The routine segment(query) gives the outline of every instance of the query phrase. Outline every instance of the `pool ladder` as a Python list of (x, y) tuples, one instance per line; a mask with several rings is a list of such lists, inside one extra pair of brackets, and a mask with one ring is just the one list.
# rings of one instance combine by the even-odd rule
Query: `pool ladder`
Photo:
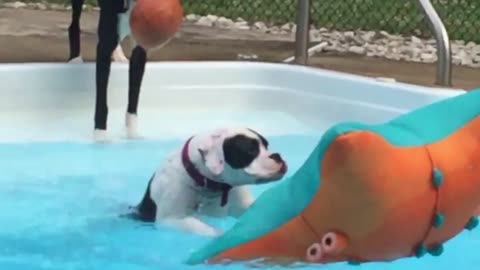
[[(428, 24), (435, 38), (437, 46), (437, 58), (436, 83), (437, 85), (449, 87), (451, 84), (452, 71), (451, 66), (451, 48), (448, 33), (440, 17), (433, 6), (430, 0), (414, 0), (427, 19)], [(285, 63), (293, 62), (296, 64), (307, 65), (309, 56), (313, 55), (319, 45), (308, 48), (309, 40), (310, 20), (311, 0), (298, 0), (297, 9), (297, 16), (296, 21), (297, 27), (295, 39), (295, 52), (294, 56), (284, 60)]]

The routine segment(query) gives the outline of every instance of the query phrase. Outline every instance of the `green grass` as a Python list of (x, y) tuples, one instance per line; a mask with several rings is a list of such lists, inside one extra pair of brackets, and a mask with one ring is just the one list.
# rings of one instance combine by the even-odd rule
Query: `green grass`
[[(414, 34), (426, 37), (431, 35), (428, 29), (426, 22), (417, 7), (415, 0), (312, 0), (312, 23), (319, 27), (341, 30), (382, 30), (394, 33), (408, 35)], [(191, 13), (202, 15), (212, 14), (232, 18), (240, 17), (249, 21), (262, 21), (272, 24), (282, 24), (294, 21), (297, 0), (181, 0), (186, 14)], [(442, 18), (452, 39), (480, 42), (480, 0), (431, 0)], [(48, 2), (63, 3), (70, 3), (66, 0), (48, 0)], [(95, 4), (96, 0), (86, 0), (91, 4)]]

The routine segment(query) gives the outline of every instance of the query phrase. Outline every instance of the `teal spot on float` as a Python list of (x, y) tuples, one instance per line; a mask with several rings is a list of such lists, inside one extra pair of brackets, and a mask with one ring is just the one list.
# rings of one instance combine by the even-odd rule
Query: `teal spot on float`
[(420, 244), (415, 250), (415, 256), (418, 258), (420, 258), (424, 256), (427, 252), (427, 251), (426, 247), (422, 244)]
[(444, 249), (442, 244), (439, 244), (428, 250), (429, 254), (431, 254), (433, 256), (439, 256), (443, 253)]
[(470, 230), (472, 230), (478, 226), (479, 222), (478, 217), (474, 216), (475, 217), (471, 217), (465, 226), (465, 229)]
[(434, 184), (436, 188), (440, 187), (443, 182), (443, 177), (442, 173), (439, 169), (435, 168), (433, 170), (433, 184)]
[(349, 260), (348, 263), (350, 265), (357, 265), (357, 266), (361, 264), (361, 263), (357, 261)]
[(441, 213), (437, 213), (434, 215), (433, 222), (433, 227), (438, 228), (444, 223), (444, 217)]

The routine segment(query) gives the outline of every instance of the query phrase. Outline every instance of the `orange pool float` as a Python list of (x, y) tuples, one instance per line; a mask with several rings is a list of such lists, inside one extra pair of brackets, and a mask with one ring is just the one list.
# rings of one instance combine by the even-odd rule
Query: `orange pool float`
[(359, 123), (342, 123), (334, 126), (326, 132), (303, 166), (290, 178), (263, 193), (246, 213), (241, 217), (233, 228), (201, 249), (194, 252), (188, 260), (189, 264), (208, 263), (217, 263), (225, 261), (246, 261), (262, 259), (271, 263), (288, 261), (295, 262), (323, 263), (346, 261), (355, 263), (378, 261), (389, 261), (412, 256), (422, 257), (426, 254), (437, 256), (443, 253), (444, 243), (466, 229), (470, 230), (477, 226), (480, 201), (480, 90), (474, 90), (418, 109), (379, 125), (367, 125)]
[(167, 43), (175, 34), (178, 30), (183, 20), (183, 10), (179, 1), (180, 0), (135, 0), (133, 8), (130, 15), (130, 22), (131, 34), (139, 45), (146, 49), (151, 49), (158, 48)]

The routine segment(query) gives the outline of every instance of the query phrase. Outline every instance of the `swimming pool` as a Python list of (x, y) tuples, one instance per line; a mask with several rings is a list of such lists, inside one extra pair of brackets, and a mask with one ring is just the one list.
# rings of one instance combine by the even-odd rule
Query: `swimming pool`
[[(140, 112), (141, 130), (146, 138), (138, 141), (125, 141), (122, 137), (123, 112), (126, 99), (126, 66), (114, 64), (109, 95), (110, 112), (109, 125), (114, 142), (110, 144), (90, 144), (93, 96), (93, 65), (88, 64), (75, 66), (56, 64), (10, 65), (0, 67), (0, 78), (8, 87), (1, 89), (0, 118), (3, 128), (0, 134), (0, 214), (0, 268), (12, 270), (21, 269), (182, 269), (193, 268), (182, 263), (189, 253), (209, 242), (208, 238), (180, 233), (169, 229), (145, 225), (119, 217), (129, 205), (135, 204), (140, 200), (149, 177), (165, 154), (177, 147), (193, 132), (225, 124), (243, 124), (258, 129), (268, 136), (272, 147), (282, 152), (290, 167), (289, 176), (303, 163), (325, 129), (335, 122), (349, 120), (371, 122), (382, 122), (405, 111), (460, 92), (450, 90), (432, 91), (427, 88), (394, 83), (384, 83), (357, 76), (293, 66), (252, 63), (190, 63), (157, 63), (148, 65), (141, 101)], [(342, 263), (322, 266), (326, 269), (441, 269), (472, 269), (480, 264), (480, 259), (474, 251), (480, 245), (479, 230), (463, 233), (446, 244), (444, 254), (439, 257), (426, 256), (421, 259), (406, 259), (391, 263), (377, 263), (353, 266)], [(234, 219), (218, 220), (212, 219), (208, 221), (227, 230), (234, 223)], [(256, 196), (273, 184), (251, 187)], [(207, 266), (212, 268), (245, 269), (245, 265)], [(198, 269), (208, 269), (206, 266), (194, 266)]]

